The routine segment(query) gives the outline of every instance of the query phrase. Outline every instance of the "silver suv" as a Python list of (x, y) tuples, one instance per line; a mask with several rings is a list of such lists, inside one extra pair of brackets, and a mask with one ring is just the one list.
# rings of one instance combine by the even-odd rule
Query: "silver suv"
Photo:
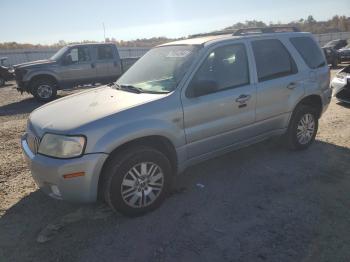
[(66, 97), (47, 104), (34, 111), (29, 117), (27, 130), (21, 141), (23, 149), (34, 179), (41, 189), (52, 197), (70, 201), (93, 202), (100, 198), (105, 200), (113, 209), (128, 215), (140, 215), (159, 206), (169, 190), (173, 176), (183, 171), (186, 167), (229, 151), (258, 142), (273, 136), (284, 135), (286, 143), (293, 149), (305, 149), (313, 143), (318, 127), (318, 120), (330, 102), (329, 70), (323, 53), (311, 34), (298, 32), (284, 28), (269, 28), (262, 30), (241, 30), (232, 35), (214, 35), (173, 42), (153, 48), (129, 69), (114, 85), (106, 86)]

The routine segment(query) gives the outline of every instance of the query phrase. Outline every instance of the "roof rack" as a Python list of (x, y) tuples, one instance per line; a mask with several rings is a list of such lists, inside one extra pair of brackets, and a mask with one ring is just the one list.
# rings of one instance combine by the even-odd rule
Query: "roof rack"
[(216, 31), (209, 33), (202, 33), (191, 35), (187, 38), (192, 38), (208, 36), (224, 35), (227, 34), (233, 34), (237, 31), (235, 30), (222, 30), (220, 31)]
[(289, 26), (273, 26), (271, 27), (259, 27), (249, 28), (239, 29), (235, 31), (232, 35), (234, 36), (238, 36), (254, 34), (274, 33), (291, 32), (300, 32), (300, 31), (297, 27)]

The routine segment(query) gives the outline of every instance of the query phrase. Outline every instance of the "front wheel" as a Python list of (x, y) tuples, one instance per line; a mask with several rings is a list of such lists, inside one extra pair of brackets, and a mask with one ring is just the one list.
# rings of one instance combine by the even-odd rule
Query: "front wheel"
[(35, 83), (32, 84), (32, 88), (31, 92), (37, 100), (43, 102), (47, 102), (52, 100), (56, 97), (57, 93), (57, 89), (55, 83), (55, 82), (50, 79), (44, 79), (39, 79), (33, 82)]
[(309, 147), (314, 141), (317, 133), (318, 127), (318, 116), (317, 112), (313, 107), (306, 105), (299, 105), (293, 113), (288, 129), (286, 136), (287, 136), (287, 144), (290, 149), (299, 150), (305, 149)]
[(148, 147), (140, 146), (131, 148), (117, 155), (108, 162), (103, 174), (103, 191), (105, 200), (113, 210), (118, 211), (129, 216), (136, 216), (144, 214), (157, 208), (164, 200), (169, 189), (172, 173), (171, 165), (167, 157), (159, 151)]

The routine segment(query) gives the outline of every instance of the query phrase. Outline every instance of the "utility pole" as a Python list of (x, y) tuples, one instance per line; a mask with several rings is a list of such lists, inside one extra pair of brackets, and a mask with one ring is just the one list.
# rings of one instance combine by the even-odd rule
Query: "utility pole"
[(104, 37), (104, 42), (106, 42), (105, 28), (105, 25), (103, 21), (102, 26), (103, 24)]

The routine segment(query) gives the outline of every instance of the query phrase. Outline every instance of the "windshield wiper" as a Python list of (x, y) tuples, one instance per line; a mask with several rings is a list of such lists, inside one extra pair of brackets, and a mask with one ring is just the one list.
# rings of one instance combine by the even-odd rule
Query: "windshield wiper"
[(138, 93), (138, 94), (143, 92), (144, 91), (140, 88), (135, 87), (131, 85), (123, 85), (115, 84), (115, 88), (119, 90), (122, 90), (131, 92)]

